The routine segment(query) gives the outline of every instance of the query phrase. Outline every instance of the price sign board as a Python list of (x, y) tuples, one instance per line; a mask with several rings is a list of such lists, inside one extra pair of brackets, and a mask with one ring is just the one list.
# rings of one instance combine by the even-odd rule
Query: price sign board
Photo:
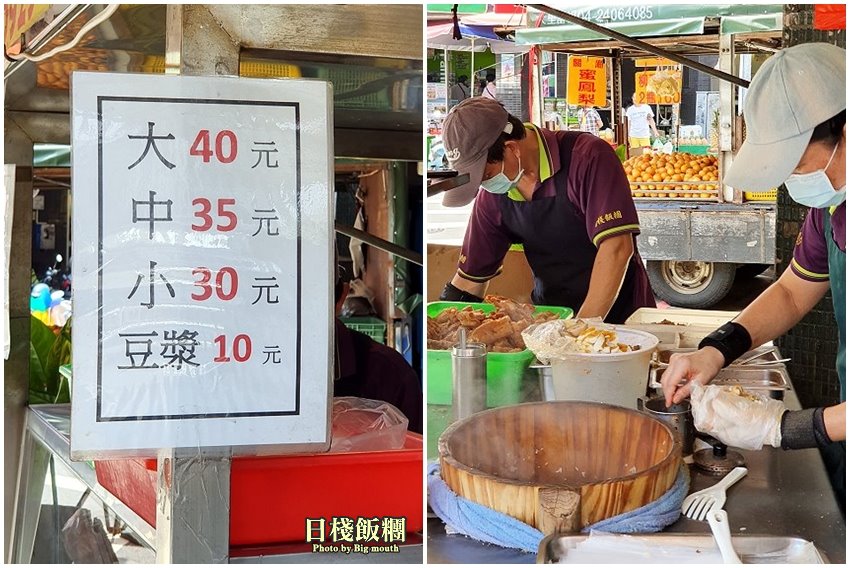
[(571, 105), (581, 105), (590, 104), (594, 106), (605, 106), (606, 96), (606, 70), (604, 58), (598, 57), (570, 55), (568, 66), (567, 102)]
[(154, 456), (158, 448), (231, 448), (235, 455), (328, 448), (332, 352), (332, 99), (329, 83), (318, 81), (75, 73), (72, 78), (75, 296), (73, 340), (72, 457)]
[(635, 92), (637, 99), (636, 104), (677, 104), (681, 103), (682, 77), (681, 71), (668, 71), (664, 73), (664, 77), (662, 80), (654, 76), (659, 72), (655, 70), (639, 72), (635, 74)]

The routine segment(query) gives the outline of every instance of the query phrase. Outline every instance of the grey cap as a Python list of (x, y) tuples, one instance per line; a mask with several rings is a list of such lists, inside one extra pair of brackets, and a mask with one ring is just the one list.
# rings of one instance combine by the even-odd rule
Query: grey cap
[(797, 166), (810, 141), (814, 128), (846, 109), (846, 58), (844, 49), (826, 43), (808, 43), (782, 50), (768, 59), (755, 75), (748, 90), (744, 110), (747, 132), (746, 140), (736, 155), (732, 165), (724, 176), (723, 183), (744, 190), (764, 190), (774, 188), (785, 182)]
[(470, 203), (477, 195), (486, 167), (488, 150), (505, 130), (508, 123), (509, 113), (498, 101), (480, 96), (464, 100), (450, 110), (443, 124), (442, 139), (450, 167), (460, 174), (469, 174), (469, 182), (461, 186), (446, 191), (443, 196), (443, 205), (449, 207), (458, 207)]

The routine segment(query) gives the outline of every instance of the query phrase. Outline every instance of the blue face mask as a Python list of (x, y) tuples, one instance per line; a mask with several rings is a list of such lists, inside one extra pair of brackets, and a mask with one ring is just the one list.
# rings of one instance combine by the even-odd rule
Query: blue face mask
[(495, 194), (506, 194), (513, 187), (517, 184), (525, 170), (521, 168), (514, 179), (512, 180), (507, 177), (504, 172), (504, 160), (503, 160), (500, 173), (486, 180), (483, 180), (480, 187), (489, 192)]
[(825, 172), (830, 165), (837, 151), (838, 145), (837, 143), (825, 168), (804, 174), (792, 174), (785, 183), (791, 197), (795, 201), (805, 206), (821, 209), (839, 205), (845, 201), (846, 193), (846, 186), (836, 190), (833, 186)]

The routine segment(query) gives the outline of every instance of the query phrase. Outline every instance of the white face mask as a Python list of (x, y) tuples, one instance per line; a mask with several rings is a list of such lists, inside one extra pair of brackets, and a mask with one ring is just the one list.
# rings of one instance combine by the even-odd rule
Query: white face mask
[(846, 194), (844, 186), (836, 190), (829, 179), (825, 172), (832, 162), (837, 151), (838, 145), (837, 143), (825, 168), (804, 174), (792, 174), (785, 183), (791, 197), (795, 201), (805, 206), (821, 209), (839, 205), (845, 201)]
[(500, 173), (492, 177), (481, 182), (481, 188), (493, 194), (505, 194), (518, 183), (524, 171), (521, 167), (513, 181), (507, 177), (504, 172), (504, 161), (503, 159)]

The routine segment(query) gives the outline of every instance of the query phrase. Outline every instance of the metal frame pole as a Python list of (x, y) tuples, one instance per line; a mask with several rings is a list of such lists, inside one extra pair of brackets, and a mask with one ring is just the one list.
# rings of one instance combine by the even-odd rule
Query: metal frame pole
[[(733, 159), (734, 123), (735, 85), (722, 81), (719, 86), (720, 94), (719, 137), (718, 148), (719, 152), (718, 163), (720, 179), (731, 164)], [(720, 52), (718, 66), (723, 72), (734, 72), (735, 52), (734, 40), (732, 34), (721, 34), (719, 38)], [(721, 196), (724, 201), (730, 201), (738, 203), (742, 202), (743, 192), (721, 183)]]
[[(230, 476), (231, 461), (228, 449), (211, 454), (200, 449), (185, 453), (163, 448), (158, 458), (157, 493), (156, 555), (158, 563), (227, 563), (229, 559)], [(239, 47), (226, 33), (203, 5), (178, 5), (167, 6), (166, 60), (170, 73), (191, 75), (238, 75)]]

